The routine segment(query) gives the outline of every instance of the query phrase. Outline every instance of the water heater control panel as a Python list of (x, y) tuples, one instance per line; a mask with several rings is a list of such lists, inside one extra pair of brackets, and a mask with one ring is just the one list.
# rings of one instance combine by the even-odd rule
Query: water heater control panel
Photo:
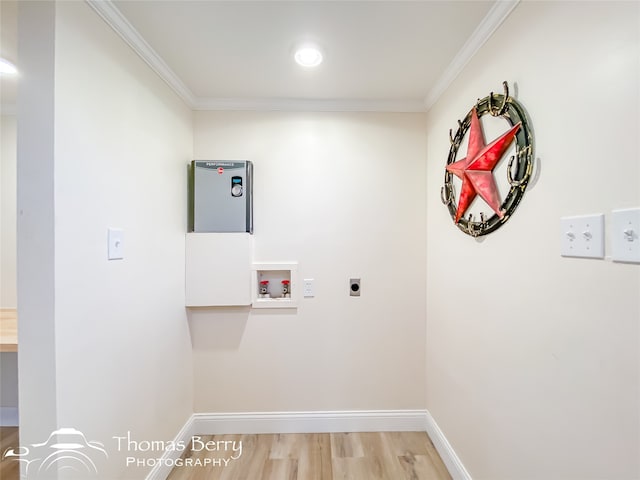
[(190, 179), (190, 223), (190, 231), (199, 232), (244, 232), (253, 233), (253, 203), (252, 195), (253, 165), (250, 161), (195, 160), (191, 162)]

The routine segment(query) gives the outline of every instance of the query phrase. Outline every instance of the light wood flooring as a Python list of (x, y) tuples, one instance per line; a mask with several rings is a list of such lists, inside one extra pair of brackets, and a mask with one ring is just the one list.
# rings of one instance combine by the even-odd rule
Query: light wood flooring
[(9, 459), (3, 459), (4, 453), (11, 448), (16, 449), (19, 445), (19, 440), (18, 427), (0, 427), (0, 480), (19, 480), (19, 462)]
[[(197, 447), (201, 452), (186, 451), (183, 457), (199, 464), (174, 468), (166, 480), (451, 480), (450, 476), (430, 440), (424, 432), (378, 432), (372, 433), (221, 435), (200, 437)], [(18, 448), (18, 427), (0, 427), (0, 456), (10, 448)], [(0, 480), (19, 480), (19, 462), (5, 460), (0, 462)], [(232, 443), (222, 444), (230, 441), (242, 442), (242, 453), (234, 452)], [(217, 442), (208, 445), (209, 451), (201, 447), (208, 442)], [(212, 450), (213, 446), (220, 447), (217, 451)], [(223, 460), (228, 460), (226, 467)]]
[[(186, 450), (183, 456), (185, 463), (191, 458), (192, 465), (175, 467), (166, 480), (371, 480), (451, 480), (450, 475), (425, 432), (375, 432), (368, 433), (280, 434), (202, 436), (196, 447), (197, 452)], [(234, 452), (231, 441), (242, 442), (242, 453)], [(201, 446), (211, 441), (210, 447), (219, 447), (216, 452), (211, 448), (208, 452)], [(205, 458), (209, 458), (209, 463), (205, 465)]]

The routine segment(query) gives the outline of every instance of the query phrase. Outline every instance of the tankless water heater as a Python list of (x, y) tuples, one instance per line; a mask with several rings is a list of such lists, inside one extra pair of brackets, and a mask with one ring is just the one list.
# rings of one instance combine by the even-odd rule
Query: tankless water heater
[(244, 232), (253, 233), (253, 210), (252, 193), (253, 167), (251, 161), (222, 161), (194, 160), (191, 165), (190, 180), (190, 230), (196, 232)]

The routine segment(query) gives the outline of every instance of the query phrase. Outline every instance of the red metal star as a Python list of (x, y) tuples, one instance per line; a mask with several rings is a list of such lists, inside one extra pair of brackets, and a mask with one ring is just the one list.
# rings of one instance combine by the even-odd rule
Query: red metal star
[(462, 186), (455, 218), (457, 224), (478, 194), (483, 199), (501, 219), (505, 213), (500, 208), (501, 203), (497, 186), (493, 174), (493, 170), (511, 143), (520, 127), (521, 122), (514, 126), (508, 131), (486, 146), (481, 125), (474, 107), (472, 111), (469, 135), (469, 142), (466, 157), (447, 166), (446, 170), (462, 180)]

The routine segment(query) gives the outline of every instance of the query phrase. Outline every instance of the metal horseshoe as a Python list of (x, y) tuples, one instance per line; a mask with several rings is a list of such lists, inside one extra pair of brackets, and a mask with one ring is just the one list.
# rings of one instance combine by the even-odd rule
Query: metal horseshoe
[(508, 84), (505, 80), (503, 83), (504, 94), (502, 104), (497, 111), (493, 105), (493, 92), (491, 92), (488, 98), (488, 110), (491, 115), (495, 117), (503, 115), (506, 110), (506, 105), (509, 94)]

